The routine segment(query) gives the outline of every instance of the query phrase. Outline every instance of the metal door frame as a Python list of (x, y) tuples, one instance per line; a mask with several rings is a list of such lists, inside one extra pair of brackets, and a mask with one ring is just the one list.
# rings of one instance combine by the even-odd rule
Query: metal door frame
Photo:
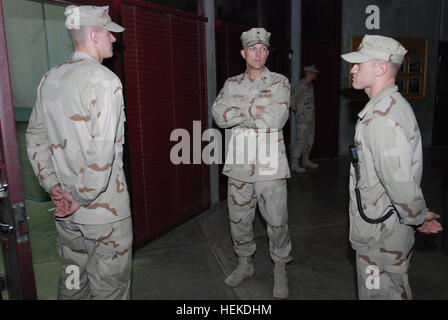
[(8, 185), (7, 190), (0, 199), (0, 221), (14, 228), (12, 232), (0, 233), (1, 237), (3, 254), (5, 262), (6, 284), (10, 299), (37, 299), (36, 289), (27, 222), (25, 211), (23, 188), (20, 169), (17, 142), (9, 69), (3, 13), (3, 4), (0, 0), (0, 147), (1, 185), (6, 181)]

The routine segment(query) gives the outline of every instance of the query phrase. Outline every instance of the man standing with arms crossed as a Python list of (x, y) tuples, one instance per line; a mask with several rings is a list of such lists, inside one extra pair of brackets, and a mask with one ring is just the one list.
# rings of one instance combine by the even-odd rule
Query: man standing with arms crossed
[[(407, 51), (401, 44), (392, 38), (374, 35), (365, 35), (357, 51), (342, 55), (343, 59), (355, 65), (351, 70), (354, 88), (359, 90), (364, 89), (370, 100), (358, 116), (355, 135), (355, 150), (358, 160), (352, 163), (350, 174), (350, 205), (349, 209), (350, 225), (350, 239), (352, 246), (356, 251), (356, 260), (358, 280), (358, 299), (413, 299), (408, 279), (408, 272), (414, 240), (415, 229), (425, 233), (437, 233), (443, 228), (436, 219), (440, 216), (428, 210), (420, 186), (423, 168), (423, 160), (421, 134), (411, 106), (399, 93), (395, 84), (395, 79)], [(377, 277), (377, 286), (372, 286), (372, 277)], [(388, 217), (389, 211), (391, 215), (383, 221), (377, 220)]]
[[(224, 280), (228, 286), (237, 286), (247, 277), (255, 273), (251, 258), (256, 249), (253, 230), (253, 224), (257, 202), (266, 224), (269, 241), (270, 256), (275, 263), (273, 297), (283, 299), (288, 298), (289, 292), (285, 264), (291, 260), (291, 244), (288, 232), (287, 189), (286, 178), (291, 177), (285, 151), (282, 129), (288, 118), (290, 95), (290, 87), (288, 79), (280, 74), (269, 71), (265, 66), (269, 51), (270, 34), (264, 28), (253, 28), (241, 34), (242, 47), (241, 54), (246, 62), (247, 70), (243, 74), (227, 79), (212, 108), (214, 119), (219, 127), (232, 129), (228, 155), (223, 171), (228, 177), (228, 205), (231, 233), (235, 251), (239, 258), (239, 263), (235, 270)], [(259, 158), (260, 154), (270, 149), (270, 160), (275, 165), (264, 164)], [(239, 138), (249, 137), (249, 145), (238, 143)], [(256, 146), (251, 145), (250, 137), (256, 137)], [(240, 160), (244, 158), (244, 162), (235, 163), (233, 155)], [(250, 152), (256, 150), (258, 158)]]
[[(58, 299), (130, 299), (130, 278), (132, 251), (132, 227), (129, 198), (123, 167), (123, 152), (125, 116), (121, 82), (115, 74), (101, 64), (103, 59), (113, 57), (112, 45), (116, 40), (111, 32), (121, 32), (125, 29), (111, 21), (107, 7), (81, 6), (68, 6), (65, 11), (67, 28), (74, 47), (74, 53), (68, 62), (55, 67), (44, 75), (37, 90), (37, 99), (33, 109), (26, 134), (27, 152), (34, 171), (41, 185), (50, 195), (56, 206), (56, 226), (58, 233), (58, 248), (62, 263)], [(79, 270), (79, 281), (70, 282), (69, 276), (74, 268)]]

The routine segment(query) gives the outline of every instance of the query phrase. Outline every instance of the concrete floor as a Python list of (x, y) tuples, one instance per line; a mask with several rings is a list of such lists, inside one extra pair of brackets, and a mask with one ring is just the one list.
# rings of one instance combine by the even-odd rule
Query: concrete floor
[[(237, 258), (233, 253), (229, 229), (226, 203), (221, 203), (210, 210), (164, 235), (134, 253), (132, 283), (132, 299), (143, 300), (149, 299), (184, 300), (227, 300), (231, 299), (254, 300), (272, 300), (273, 264), (269, 258), (264, 221), (258, 213), (255, 223), (257, 251), (254, 257), (255, 274), (236, 288), (228, 288), (222, 281), (237, 265)], [(292, 242), (294, 261), (287, 266), (291, 299), (356, 299), (356, 279), (354, 263), (354, 253), (348, 241), (348, 178), (349, 158), (342, 158), (319, 160), (320, 168), (292, 177), (288, 182), (288, 199), (290, 235)], [(52, 218), (52, 203), (37, 203), (27, 202), (34, 264), (39, 299), (55, 299), (60, 264), (55, 245), (56, 234)], [(427, 235), (417, 234), (410, 272), (410, 281), (415, 299), (448, 299), (448, 257), (441, 252), (441, 235)], [(448, 173), (448, 148), (425, 149), (424, 170), (422, 185), (428, 206), (438, 213), (443, 213), (442, 175)]]

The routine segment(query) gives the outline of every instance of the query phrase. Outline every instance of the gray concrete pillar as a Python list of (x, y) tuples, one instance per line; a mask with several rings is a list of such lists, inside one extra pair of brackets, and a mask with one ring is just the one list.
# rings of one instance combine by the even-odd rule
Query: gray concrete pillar
[[(216, 67), (215, 44), (215, 19), (216, 5), (215, 0), (202, 0), (202, 5), (204, 16), (208, 18), (205, 28), (206, 47), (207, 81), (207, 91), (208, 113), (208, 127), (212, 129), (213, 125), (212, 106), (216, 98)], [(219, 202), (219, 177), (218, 164), (210, 164), (210, 198), (211, 206)]]
[[(291, 48), (293, 52), (291, 58), (291, 80), (290, 78), (291, 85), (291, 89), (300, 81), (301, 73), (301, 0), (291, 0)], [(295, 119), (295, 113), (291, 111), (290, 118), (290, 130), (291, 134), (290, 139), (290, 149), (292, 154), (296, 136)]]

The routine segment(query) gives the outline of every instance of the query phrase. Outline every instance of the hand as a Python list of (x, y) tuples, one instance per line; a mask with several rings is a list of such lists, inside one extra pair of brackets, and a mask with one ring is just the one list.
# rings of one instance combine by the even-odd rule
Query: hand
[(50, 196), (52, 200), (55, 204), (56, 206), (56, 202), (60, 201), (66, 191), (67, 190), (62, 189), (61, 185), (59, 184), (57, 184), (50, 189)]
[(63, 218), (69, 216), (79, 209), (80, 206), (73, 200), (70, 194), (66, 191), (63, 196), (63, 199), (59, 201), (58, 205), (56, 207), (55, 216), (59, 218)]
[(63, 189), (60, 184), (57, 184), (50, 189), (50, 196), (56, 208), (56, 213), (60, 212), (62, 209), (66, 207), (66, 205), (63, 200), (63, 197), (66, 192), (67, 191)]
[(443, 228), (439, 222), (435, 219), (441, 218), (439, 217), (441, 216), (431, 211), (427, 210), (426, 217), (425, 221), (424, 222), (417, 230), (423, 233), (430, 234), (435, 234), (443, 230)]
[(56, 208), (55, 212), (55, 216), (61, 218), (66, 217), (72, 214), (80, 207), (72, 198), (70, 194), (66, 190), (62, 188), (59, 183), (51, 188), (50, 192), (50, 196)]
[(257, 116), (262, 114), (265, 110), (266, 107), (262, 106), (258, 106), (257, 104), (256, 109), (256, 114)]

